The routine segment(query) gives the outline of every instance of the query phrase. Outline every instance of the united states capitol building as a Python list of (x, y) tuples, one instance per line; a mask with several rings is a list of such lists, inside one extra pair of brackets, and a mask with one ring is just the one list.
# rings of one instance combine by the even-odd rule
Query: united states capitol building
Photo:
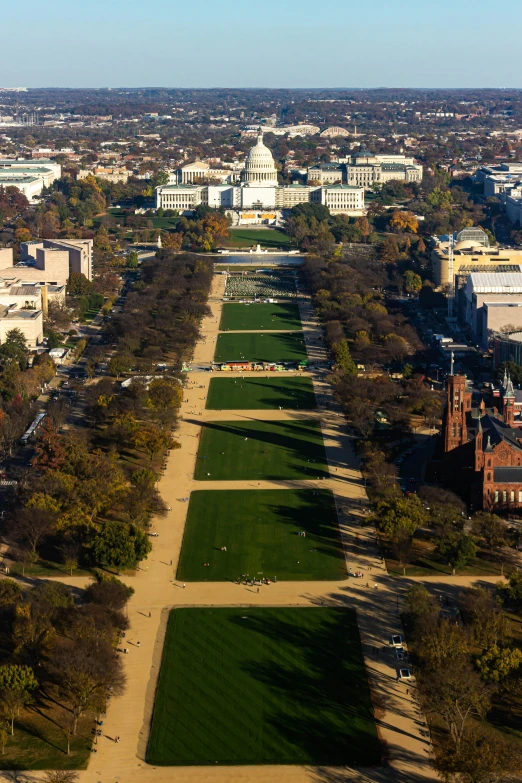
[(176, 182), (156, 188), (156, 208), (176, 210), (181, 214), (189, 214), (199, 205), (225, 209), (232, 219), (232, 224), (275, 224), (282, 218), (282, 211), (307, 202), (325, 205), (332, 213), (359, 216), (365, 214), (364, 186), (338, 183), (321, 185), (306, 185), (302, 184), (278, 185), (277, 171), (271, 151), (263, 142), (263, 137), (260, 130), (256, 143), (247, 154), (244, 167), (240, 174), (239, 181), (235, 181), (233, 176), (229, 177), (230, 181), (219, 184), (198, 184), (196, 179), (203, 178), (212, 179), (212, 170), (205, 164), (193, 164), (188, 168), (195, 176), (186, 171), (184, 178), (192, 181)]

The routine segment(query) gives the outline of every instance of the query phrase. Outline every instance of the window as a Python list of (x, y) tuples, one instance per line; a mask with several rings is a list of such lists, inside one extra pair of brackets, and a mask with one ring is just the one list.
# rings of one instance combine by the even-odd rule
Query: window
[(507, 490), (504, 490), (503, 493), (503, 502), (507, 502)]
[(522, 503), (522, 490), (519, 490), (518, 493), (518, 502), (521, 503)]
[(495, 497), (494, 502), (497, 503), (499, 502), (499, 491), (497, 490), (495, 490)]
[(510, 501), (513, 502), (515, 501), (515, 491), (513, 490), (511, 490), (510, 495)]

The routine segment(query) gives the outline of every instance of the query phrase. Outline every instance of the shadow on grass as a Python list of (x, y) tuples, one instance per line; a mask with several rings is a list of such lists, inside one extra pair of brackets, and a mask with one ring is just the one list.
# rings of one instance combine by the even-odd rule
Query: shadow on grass
[[(259, 635), (260, 643), (267, 638), (286, 647), (281, 660), (243, 665), (243, 670), (269, 690), (277, 693), (277, 704), (288, 705), (287, 710), (264, 717), (278, 733), (310, 759), (310, 763), (336, 765), (375, 765), (381, 763), (381, 754), (376, 732), (369, 689), (366, 677), (355, 613), (345, 609), (303, 609), (323, 613), (320, 626), (315, 621), (309, 628), (306, 623), (285, 620), (282, 612), (251, 614), (248, 618), (248, 630)], [(238, 617), (231, 617), (230, 622), (244, 626), (244, 620)], [(295, 657), (291, 653), (291, 648), (295, 649)]]
[[(278, 422), (253, 422), (249, 425), (237, 423), (217, 422), (197, 422), (202, 428), (202, 437), (196, 460), (195, 479), (201, 479), (204, 463), (212, 464), (205, 459), (204, 449), (211, 451), (216, 448), (215, 444), (204, 443), (203, 439), (207, 433), (219, 432), (268, 444), (284, 451), (291, 451), (293, 458), (297, 460), (297, 465), (286, 464), (285, 468), (293, 474), (285, 476), (270, 474), (262, 469), (264, 480), (272, 480), (293, 477), (295, 472), (302, 471), (303, 475), (299, 478), (328, 478), (330, 474), (327, 466), (326, 453), (320, 427), (316, 422), (276, 421)], [(255, 472), (244, 472), (242, 465), (238, 464), (234, 476), (232, 471), (229, 479), (260, 478)], [(312, 467), (313, 463), (308, 466), (304, 463), (304, 458), (308, 458), (308, 462), (313, 459), (317, 461), (317, 466)], [(216, 479), (219, 473), (211, 478)]]

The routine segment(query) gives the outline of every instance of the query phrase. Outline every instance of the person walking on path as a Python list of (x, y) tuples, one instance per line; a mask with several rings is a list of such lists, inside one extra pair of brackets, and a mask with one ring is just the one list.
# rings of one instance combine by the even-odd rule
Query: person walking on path
[(183, 589), (186, 588), (186, 584), (184, 582), (183, 585)]

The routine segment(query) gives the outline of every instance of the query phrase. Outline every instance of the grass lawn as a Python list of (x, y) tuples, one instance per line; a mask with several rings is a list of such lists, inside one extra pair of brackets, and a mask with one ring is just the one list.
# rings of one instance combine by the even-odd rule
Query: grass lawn
[(267, 227), (267, 228), (252, 229), (238, 228), (230, 228), (230, 237), (223, 245), (233, 247), (255, 247), (258, 243), (262, 246), (274, 248), (275, 247), (287, 248), (295, 246), (292, 238), (281, 230)]
[(280, 334), (258, 333), (235, 333), (231, 334), (223, 333), (218, 335), (214, 358), (215, 362), (237, 361), (241, 360), (263, 362), (297, 362), (308, 359), (303, 332), (297, 333)]
[[(330, 491), (294, 490), (218, 490), (192, 492), (177, 575), (180, 581), (222, 581), (233, 580), (245, 574), (256, 578), (261, 575), (269, 579), (288, 580), (336, 580), (347, 577), (333, 496)], [(306, 537), (299, 536), (297, 531), (306, 531)], [(222, 545), (227, 547), (227, 552), (221, 552)]]
[(223, 410), (247, 410), (276, 409), (280, 407), (284, 409), (296, 409), (307, 410), (316, 408), (316, 400), (311, 379), (307, 377), (293, 376), (285, 376), (274, 372), (269, 378), (264, 377), (248, 376), (244, 378), (220, 377), (211, 379), (206, 404), (206, 409)]
[(219, 327), (221, 331), (228, 330), (243, 331), (254, 330), (290, 330), (297, 331), (302, 328), (298, 305), (293, 303), (266, 304), (262, 303), (250, 304), (230, 304), (223, 304), (221, 320)]
[(379, 765), (381, 758), (355, 614), (351, 609), (313, 607), (293, 608), (176, 609), (170, 613), (146, 759), (150, 765), (237, 765), (244, 764)]
[[(54, 702), (40, 697), (36, 704), (22, 711), (15, 721), (14, 737), (9, 734), (5, 747), (5, 753), (0, 755), (0, 770), (38, 770), (85, 769), (88, 763), (93, 739), (92, 730), (94, 723), (93, 717), (87, 715), (79, 721), (77, 735), (71, 742), (70, 754), (67, 756), (67, 743), (66, 736), (61, 728), (70, 725), (70, 713), (56, 706)], [(20, 780), (18, 777), (4, 779)]]
[(198, 480), (243, 480), (312, 479), (329, 477), (329, 473), (320, 425), (315, 421), (250, 421), (234, 422), (208, 422), (203, 424), (194, 477)]

